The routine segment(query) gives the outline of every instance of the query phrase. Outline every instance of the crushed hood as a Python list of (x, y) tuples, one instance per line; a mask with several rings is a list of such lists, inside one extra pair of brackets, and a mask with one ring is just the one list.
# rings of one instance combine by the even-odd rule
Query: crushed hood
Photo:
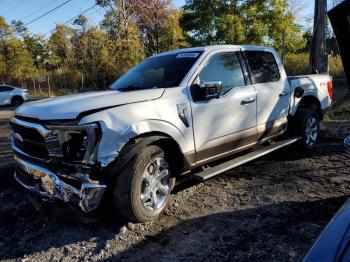
[[(331, 22), (338, 44), (347, 80), (348, 84), (350, 81), (350, 24), (350, 0), (346, 0), (335, 7), (328, 12), (328, 16)], [(350, 88), (349, 83), (348, 86)]]
[(132, 91), (128, 92), (108, 91), (102, 91), (83, 93), (46, 99), (28, 103), (23, 105), (16, 110), (15, 115), (39, 119), (40, 120), (71, 120), (79, 118), (80, 116), (110, 108), (123, 105), (157, 99), (162, 96), (164, 89), (147, 89), (149, 90)]

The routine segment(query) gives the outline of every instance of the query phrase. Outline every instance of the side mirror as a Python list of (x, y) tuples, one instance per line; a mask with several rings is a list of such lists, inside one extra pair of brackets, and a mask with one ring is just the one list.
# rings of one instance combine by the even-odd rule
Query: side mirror
[(202, 96), (203, 99), (207, 99), (218, 98), (222, 95), (223, 91), (222, 81), (208, 81), (200, 84), (200, 88)]

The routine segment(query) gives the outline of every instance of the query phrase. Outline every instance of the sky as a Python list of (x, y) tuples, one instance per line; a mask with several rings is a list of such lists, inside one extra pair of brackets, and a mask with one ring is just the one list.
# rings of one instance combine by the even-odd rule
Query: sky
[[(52, 9), (68, 1), (69, 0), (0, 0), (0, 16), (4, 17), (9, 24), (11, 20), (20, 20), (24, 22), (24, 24), (28, 23)], [(46, 36), (50, 36), (50, 31), (55, 28), (55, 23), (65, 23), (91, 7), (95, 4), (95, 0), (70, 0), (70, 1), (51, 13), (31, 23), (26, 26), (34, 33), (41, 34)], [(299, 0), (299, 10), (297, 22), (308, 28), (312, 25), (310, 20), (305, 19), (312, 17), (314, 0)], [(95, 25), (102, 19), (104, 11), (101, 7), (96, 7), (83, 14), (89, 17), (89, 22), (91, 25)], [(184, 6), (185, 0), (173, 0), (173, 2), (176, 7)]]

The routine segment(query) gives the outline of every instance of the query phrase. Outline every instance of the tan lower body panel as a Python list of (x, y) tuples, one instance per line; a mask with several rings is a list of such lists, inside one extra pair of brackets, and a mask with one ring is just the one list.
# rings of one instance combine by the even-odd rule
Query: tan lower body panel
[(258, 137), (258, 141), (261, 141), (266, 140), (282, 133), (285, 132), (288, 120), (287, 121), (287, 117), (284, 117), (279, 119), (267, 122), (267, 123), (260, 125), (257, 126)]
[(246, 130), (222, 137), (209, 141), (197, 150), (196, 157), (196, 166), (207, 163), (226, 156), (236, 153), (256, 144), (257, 140), (257, 131), (255, 127)]
[(197, 150), (197, 153), (193, 151), (186, 154), (185, 158), (187, 166), (192, 168), (203, 165), (227, 156), (235, 154), (252, 147), (258, 143), (272, 138), (280, 135), (284, 133), (286, 129), (287, 121), (287, 116), (279, 119), (265, 123), (256, 127), (252, 128), (229, 135), (215, 139), (209, 141)]

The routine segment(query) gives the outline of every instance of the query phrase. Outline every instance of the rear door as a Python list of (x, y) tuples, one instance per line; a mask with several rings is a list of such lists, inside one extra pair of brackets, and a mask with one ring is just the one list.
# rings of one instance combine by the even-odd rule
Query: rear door
[[(220, 98), (215, 98), (208, 100), (191, 101), (193, 120), (193, 128), (195, 140), (196, 156), (197, 164), (209, 161), (238, 151), (248, 146), (256, 143), (257, 136), (256, 127), (256, 93), (254, 87), (247, 81), (239, 49), (236, 51), (214, 51), (209, 54), (198, 69), (194, 83), (199, 84), (211, 81), (221, 81), (223, 85), (224, 93)], [(191, 90), (192, 94), (195, 90)]]
[(245, 55), (249, 65), (255, 89), (257, 93), (257, 120), (258, 140), (266, 139), (284, 132), (287, 124), (287, 120), (290, 95), (290, 87), (286, 76), (282, 64), (278, 64), (273, 53), (267, 50), (265, 51), (245, 51)]

